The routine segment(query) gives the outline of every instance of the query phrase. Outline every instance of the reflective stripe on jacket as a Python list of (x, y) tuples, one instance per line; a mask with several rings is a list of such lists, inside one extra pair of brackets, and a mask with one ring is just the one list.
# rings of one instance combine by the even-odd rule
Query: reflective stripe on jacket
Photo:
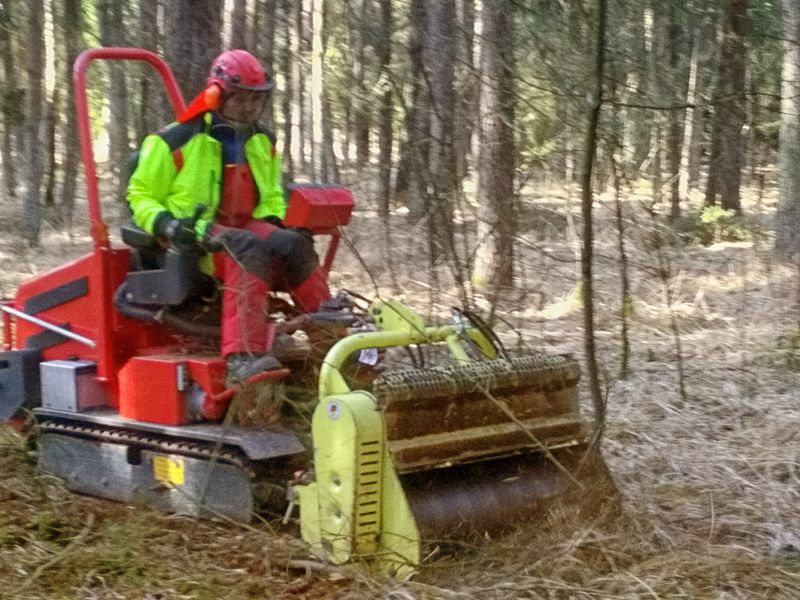
[[(168, 211), (176, 218), (191, 217), (199, 203), (208, 206), (196, 226), (197, 238), (202, 239), (209, 225), (213, 221), (219, 206), (221, 189), (222, 153), (221, 144), (210, 135), (212, 115), (207, 113), (185, 124), (173, 123), (158, 133), (146, 137), (142, 145), (137, 165), (129, 181), (127, 195), (135, 223), (149, 233), (154, 233), (154, 224), (161, 213)], [(286, 205), (280, 181), (280, 159), (269, 136), (264, 131), (257, 131), (245, 142), (245, 154), (259, 193), (259, 200), (251, 216), (257, 219), (273, 216), (285, 217)]]

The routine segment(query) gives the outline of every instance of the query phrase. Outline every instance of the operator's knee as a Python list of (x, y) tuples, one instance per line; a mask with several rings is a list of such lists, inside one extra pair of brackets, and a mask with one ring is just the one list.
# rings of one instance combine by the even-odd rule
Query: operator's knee
[(283, 229), (276, 231), (267, 238), (266, 242), (270, 247), (273, 257), (277, 258), (284, 264), (287, 282), (290, 286), (295, 287), (307, 279), (319, 265), (318, 257), (315, 250), (312, 237), (293, 230)]

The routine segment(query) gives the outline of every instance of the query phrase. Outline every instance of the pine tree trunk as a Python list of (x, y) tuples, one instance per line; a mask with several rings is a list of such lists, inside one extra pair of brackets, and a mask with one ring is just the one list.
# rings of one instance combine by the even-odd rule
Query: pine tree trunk
[[(109, 100), (109, 114), (110, 120), (108, 124), (109, 138), (109, 161), (115, 180), (115, 185), (120, 185), (122, 172), (127, 164), (128, 155), (130, 150), (128, 127), (127, 84), (124, 71), (121, 65), (109, 62), (109, 85), (107, 89)], [(97, 0), (97, 10), (101, 33), (101, 41), (104, 46), (126, 46), (124, 26), (120, 3), (109, 0)]]
[(223, 0), (206, 0), (199, 2), (192, 0), (170, 0), (164, 3), (165, 21), (165, 56), (174, 73), (185, 98), (190, 101), (204, 88), (209, 68), (214, 58), (220, 53), (222, 25)]
[[(645, 57), (645, 66), (637, 77), (636, 88), (638, 97), (648, 101), (652, 92), (653, 55), (656, 49), (653, 30), (654, 11), (649, 2), (645, 3), (634, 3), (635, 16), (635, 29), (632, 36), (634, 46), (632, 50), (633, 56)], [(633, 152), (627, 167), (630, 172), (637, 172), (649, 155), (651, 151), (654, 114), (652, 110), (642, 109), (635, 109), (630, 112), (633, 119), (632, 130)]]
[(28, 15), (27, 28), (28, 40), (26, 56), (27, 92), (26, 100), (25, 147), (26, 161), (24, 170), (26, 190), (23, 205), (25, 238), (31, 246), (38, 246), (41, 221), (41, 188), (44, 160), (43, 145), (44, 65), (44, 0), (32, 0), (27, 3)]
[(690, 164), (692, 144), (695, 139), (694, 131), (695, 123), (695, 112), (702, 112), (694, 107), (699, 74), (698, 67), (700, 48), (700, 36), (701, 28), (697, 27), (693, 36), (689, 75), (686, 99), (686, 106), (684, 121), (683, 137), (680, 154), (679, 193), (680, 198), (688, 199), (690, 190)]
[[(276, 33), (276, 22), (284, 15), (278, 11), (278, 0), (257, 0), (253, 26), (254, 45), (258, 56), (262, 59), (262, 63), (270, 78), (275, 79)], [(275, 91), (268, 96), (263, 118), (267, 129), (275, 132), (275, 107), (274, 103)], [(281, 74), (286, 77), (290, 74), (285, 71)]]
[(429, 86), (431, 107), (430, 114), (430, 134), (431, 146), (429, 158), (429, 169), (432, 187), (432, 201), (429, 210), (430, 234), (435, 241), (434, 246), (435, 254), (442, 250), (452, 256), (454, 249), (453, 215), (454, 195), (457, 191), (453, 163), (453, 142), (455, 99), (453, 91), (455, 56), (455, 0), (441, 0), (427, 5), (425, 46), (424, 51), (425, 73)]
[(2, 104), (3, 131), (2, 146), (0, 150), (2, 156), (4, 191), (10, 199), (16, 199), (17, 175), (15, 166), (17, 159), (15, 144), (15, 134), (18, 128), (14, 124), (20, 122), (19, 107), (21, 103), (14, 99), (20, 96), (17, 92), (13, 47), (10, 34), (11, 30), (11, 8), (8, 2), (2, 2), (0, 6), (0, 51), (3, 70), (3, 77), (4, 87), (0, 100)]
[(800, 5), (794, 0), (783, 0), (783, 46), (784, 50), (782, 75), (780, 140), (779, 157), (779, 178), (780, 198), (775, 220), (776, 235), (775, 248), (779, 255), (797, 259), (800, 255), (800, 170), (798, 166), (800, 162), (800, 44)]
[(323, 28), (324, 0), (311, 0), (311, 33), (312, 39), (311, 62), (311, 84), (312, 126), (311, 153), (312, 175), (314, 181), (319, 182), (325, 181), (328, 176), (327, 170), (323, 158), (323, 57), (324, 50), (323, 45)]
[(741, 213), (740, 187), (741, 173), (745, 163), (742, 132), (746, 117), (746, 98), (745, 91), (746, 55), (745, 36), (747, 0), (729, 0), (727, 7), (725, 25), (725, 39), (723, 45), (723, 63), (726, 67), (725, 72), (725, 97), (731, 99), (726, 102), (726, 117), (723, 122), (721, 134), (721, 147), (720, 162), (721, 174), (719, 185), (722, 207)]
[(471, 135), (477, 109), (477, 81), (473, 50), (475, 19), (475, 0), (457, 0), (457, 18), (458, 28), (456, 50), (459, 78), (457, 87), (458, 93), (456, 104), (454, 132), (454, 166), (456, 180), (461, 182), (468, 176), (468, 159), (471, 148)]
[[(677, 219), (680, 215), (680, 192), (681, 132), (680, 113), (676, 110), (669, 110), (667, 117), (667, 148), (666, 155), (670, 181), (670, 219)], [(665, 98), (669, 99), (677, 104), (681, 101), (680, 92), (683, 86), (679, 83), (679, 59), (680, 29), (675, 12), (677, 7), (670, 1), (667, 8), (667, 50), (669, 57), (669, 75), (671, 94), (665, 94)]]
[(378, 201), (379, 213), (384, 222), (388, 219), (391, 201), (392, 147), (393, 147), (392, 118), (393, 111), (392, 74), (390, 69), (392, 37), (392, 5), (391, 0), (380, 0), (381, 20), (381, 32), (379, 38), (380, 42), (377, 51), (381, 73), (380, 80), (383, 86), (380, 102), (379, 117), (379, 184)]
[(305, 148), (306, 144), (305, 128), (306, 118), (306, 106), (304, 100), (306, 83), (303, 47), (304, 28), (303, 1), (289, 2), (292, 10), (291, 17), (293, 23), (290, 27), (291, 35), (291, 55), (292, 81), (293, 88), (291, 117), (292, 127), (291, 141), (292, 163), (295, 173), (307, 173), (306, 156)]
[(408, 54), (410, 66), (410, 96), (405, 104), (409, 107), (406, 114), (406, 143), (402, 146), (405, 151), (401, 155), (401, 166), (397, 180), (407, 179), (407, 204), (411, 220), (416, 221), (424, 215), (428, 202), (428, 182), (429, 178), (428, 161), (430, 150), (429, 130), (430, 116), (430, 105), (424, 69), (423, 52), (425, 34), (426, 8), (424, 0), (411, 0), (409, 11), (409, 29)]
[(324, 172), (326, 173), (325, 182), (336, 183), (341, 181), (340, 173), (334, 148), (333, 117), (327, 90), (323, 87), (322, 108), (323, 147), (322, 145)]
[(363, 167), (369, 162), (370, 146), (370, 110), (368, 92), (365, 85), (365, 53), (364, 30), (366, 23), (367, 0), (358, 0), (355, 4), (356, 20), (354, 34), (355, 45), (354, 50), (353, 74), (352, 78), (355, 92), (353, 114), (353, 133), (356, 149), (356, 162), (359, 167)]
[(284, 35), (284, 46), (282, 54), (281, 66), (285, 80), (285, 88), (281, 100), (281, 111), (283, 115), (283, 127), (282, 162), (285, 181), (293, 181), (295, 177), (294, 157), (293, 152), (294, 117), (293, 112), (295, 103), (293, 98), (296, 94), (294, 75), (295, 63), (294, 59), (296, 47), (296, 37), (294, 28), (291, 24), (293, 23), (293, 0), (281, 0), (280, 4)]
[[(140, 85), (140, 99), (136, 121), (136, 141), (138, 145), (146, 135), (155, 131), (169, 122), (175, 117), (164, 97), (160, 92), (160, 83), (152, 70), (148, 70), (148, 75), (141, 78)], [(141, 25), (141, 47), (160, 54), (161, 40), (158, 23), (158, 8), (159, 0), (139, 0), (139, 18)]]
[[(483, 33), (482, 19), (483, 7), (482, 0), (474, 0), (473, 9), (473, 26), (472, 37), (473, 41), (472, 56), (472, 100), (468, 115), (470, 131), (470, 152), (474, 165), (471, 175), (471, 182), (476, 190), (478, 186), (478, 171), (477, 164), (481, 153), (480, 148), (480, 92), (481, 80), (478, 66), (481, 60)], [(557, 110), (562, 110), (563, 103), (559, 103)], [(561, 157), (565, 156), (562, 151)]]
[[(655, 2), (649, 10), (651, 17), (649, 32), (646, 25), (646, 34), (649, 38), (649, 52), (648, 56), (649, 64), (647, 85), (650, 102), (660, 104), (664, 102), (664, 90), (667, 86), (664, 75), (663, 63), (665, 55), (666, 44), (662, 34), (666, 31), (664, 8), (663, 3)], [(651, 127), (650, 134), (648, 138), (651, 144), (650, 153), (651, 178), (653, 191), (653, 204), (660, 204), (663, 200), (663, 174), (665, 137), (664, 133), (667, 128), (667, 118), (663, 111), (649, 111), (654, 113), (650, 119)]]
[(248, 23), (247, 0), (233, 0), (233, 7), (231, 13), (231, 35), (228, 47), (234, 49), (240, 49), (251, 50), (248, 44), (248, 40), (249, 32)]
[(594, 237), (593, 218), (593, 168), (596, 156), (597, 132), (603, 101), (603, 86), (605, 63), (605, 54), (606, 0), (597, 0), (598, 18), (594, 77), (595, 85), (592, 95), (586, 137), (581, 180), (583, 231), (583, 241), (581, 259), (584, 307), (583, 317), (584, 349), (588, 382), (594, 409), (595, 428), (592, 445), (599, 446), (605, 425), (606, 405), (600, 386), (599, 375), (596, 352), (594, 320), (593, 241)]
[(510, 0), (484, 0), (481, 17), (483, 25), (480, 71), (482, 84), (480, 90), (480, 144), (482, 151), (478, 167), (479, 181), (477, 196), (479, 205), (478, 220), (478, 243), (472, 280), (476, 287), (484, 289), (496, 289), (510, 286), (513, 281), (514, 241), (517, 231), (517, 216), (514, 191), (514, 123), (512, 5)]
[[(47, 101), (45, 121), (45, 144), (46, 150), (44, 176), (43, 205), (51, 209), (48, 214), (52, 213), (52, 209), (55, 205), (55, 189), (57, 164), (56, 163), (56, 122), (58, 119), (58, 115), (62, 109), (60, 105), (59, 87), (55, 85), (52, 97)], [(60, 219), (60, 215), (56, 214), (52, 216), (54, 221), (58, 223)]]
[[(66, 124), (64, 132), (64, 144), (65, 150), (63, 160), (63, 181), (60, 204), (63, 220), (71, 227), (80, 154), (76, 151), (70, 151), (79, 147), (75, 106), (74, 93), (67, 93)], [(81, 50), (81, 34), (83, 21), (82, 0), (64, 0), (63, 7), (63, 22), (66, 53), (65, 75), (71, 89), (71, 77), (73, 64)]]
[(714, 135), (717, 142), (716, 153), (712, 151), (712, 159), (715, 165), (713, 182), (709, 174), (709, 183), (706, 193), (706, 204), (716, 204), (718, 200), (722, 208), (741, 212), (740, 191), (741, 171), (744, 164), (744, 158), (742, 146), (742, 130), (746, 116), (745, 77), (746, 62), (745, 36), (746, 0), (725, 0), (723, 15), (721, 54), (719, 64), (719, 76), (716, 94), (714, 128)]
[(303, 92), (301, 98), (303, 105), (303, 118), (301, 123), (300, 136), (303, 141), (303, 157), (304, 173), (313, 177), (312, 167), (313, 139), (313, 118), (311, 69), (312, 47), (313, 42), (311, 25), (313, 0), (302, 0), (302, 5), (300, 31), (300, 52), (303, 64)]

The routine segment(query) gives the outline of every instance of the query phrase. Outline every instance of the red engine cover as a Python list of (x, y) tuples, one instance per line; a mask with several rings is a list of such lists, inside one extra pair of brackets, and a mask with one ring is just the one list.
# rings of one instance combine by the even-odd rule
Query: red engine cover
[(120, 372), (120, 385), (119, 410), (122, 417), (146, 422), (170, 425), (183, 425), (189, 422), (186, 401), (186, 390), (190, 381), (195, 381), (206, 394), (213, 395), (224, 390), (225, 362), (221, 358), (178, 355), (161, 355), (136, 357), (127, 362)]

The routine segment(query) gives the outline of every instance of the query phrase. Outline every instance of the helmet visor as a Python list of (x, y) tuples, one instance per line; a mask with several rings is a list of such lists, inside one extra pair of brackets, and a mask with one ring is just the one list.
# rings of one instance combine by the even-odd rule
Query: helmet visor
[(269, 90), (257, 90), (243, 89), (238, 87), (232, 88), (223, 95), (219, 113), (224, 119), (233, 124), (251, 124), (256, 122), (262, 115), (266, 106), (269, 95)]

